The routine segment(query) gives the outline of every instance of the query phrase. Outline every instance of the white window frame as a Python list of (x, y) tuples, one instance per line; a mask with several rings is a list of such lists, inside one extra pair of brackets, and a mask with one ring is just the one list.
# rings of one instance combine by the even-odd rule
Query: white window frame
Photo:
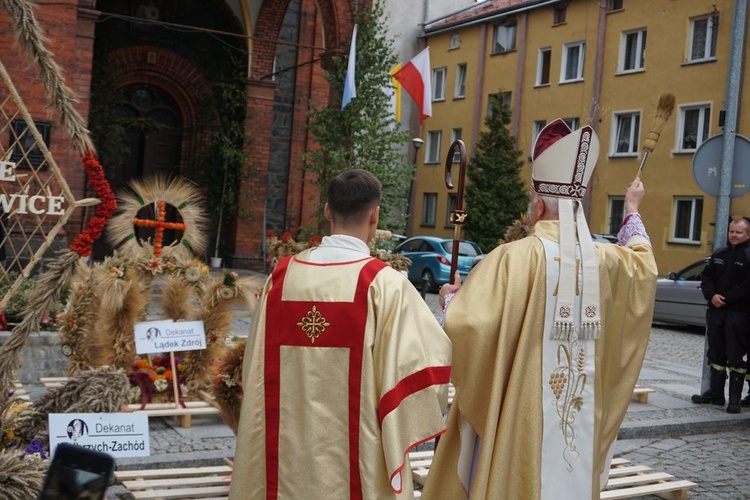
[[(613, 113), (610, 147), (610, 156), (615, 157), (629, 157), (638, 156), (639, 152), (640, 136), (642, 119), (641, 118), (642, 114), (640, 110), (629, 110), (625, 111), (620, 111)], [(620, 137), (621, 125), (626, 118), (630, 118), (627, 143), (628, 147), (627, 151), (618, 151), (619, 141)]]
[(441, 159), (442, 130), (432, 130), (427, 132), (424, 163), (427, 164), (431, 164), (440, 163)]
[[(516, 20), (511, 22), (505, 22), (496, 24), (494, 28), (494, 32), (492, 54), (498, 54), (510, 52), (516, 50), (517, 34), (517, 24)], [(505, 36), (503, 42), (510, 47), (506, 47), (497, 41), (501, 33), (501, 29), (505, 30)]]
[[(451, 145), (457, 140), (462, 139), (462, 128), (452, 128), (451, 131)], [(453, 155), (452, 162), (457, 164), (460, 160), (460, 152), (458, 148), (456, 148)]]
[[(672, 242), (695, 244), (700, 244), (703, 204), (703, 197), (675, 197), (674, 202), (674, 209), (671, 227), (672, 237)], [(676, 234), (678, 218), (679, 205), (687, 206), (689, 202), (689, 209), (688, 234), (685, 238)], [(697, 213), (698, 202), (700, 202), (700, 214)], [(695, 220), (697, 216), (699, 219)]]
[(423, 193), (422, 210), (420, 225), (423, 226), (434, 227), (436, 223), (437, 201), (438, 193)]
[(537, 120), (533, 122), (532, 129), (532, 136), (531, 147), (533, 148), (537, 137), (542, 130), (547, 124), (547, 120)]
[(432, 101), (444, 101), (445, 99), (446, 90), (447, 68), (445, 67), (438, 68), (434, 68), (432, 74), (432, 89), (433, 93), (432, 97)]
[[(575, 42), (567, 43), (563, 45), (560, 76), (560, 83), (565, 83), (583, 81), (583, 73), (585, 57), (585, 48), (586, 44), (584, 40)], [(569, 56), (569, 52), (575, 48), (578, 48), (579, 56), (575, 77), (568, 79), (566, 76)]]
[(458, 99), (465, 98), (466, 90), (467, 63), (458, 63), (456, 69), (456, 75), (454, 91), (454, 99)]
[(624, 206), (625, 200), (624, 196), (610, 196), (608, 204), (608, 234), (614, 235), (618, 234), (625, 216), (625, 208)]
[[(690, 24), (690, 34), (688, 48), (688, 61), (693, 62), (710, 61), (716, 59), (716, 51), (718, 32), (718, 14), (710, 14), (708, 15), (692, 18)], [(697, 52), (693, 44), (696, 36), (696, 22), (707, 21), (706, 26), (706, 31), (705, 40), (702, 47), (699, 47)]]
[(565, 118), (561, 118), (568, 126), (571, 130), (572, 131), (574, 131), (580, 128), (580, 119), (577, 117), (569, 117)]
[[(644, 70), (645, 62), (646, 44), (647, 38), (647, 31), (645, 27), (639, 29), (622, 32), (621, 37), (620, 50), (618, 66), (618, 74), (628, 73), (641, 72)], [(631, 37), (635, 37), (635, 59), (633, 67), (626, 67), (627, 62), (626, 57), (628, 49), (628, 42)]]
[(449, 50), (454, 50), (460, 48), (460, 36), (457, 34), (453, 34), (450, 39), (449, 46)]
[[(549, 86), (551, 82), (551, 57), (552, 47), (543, 47), (538, 50), (537, 65), (537, 70), (536, 77), (535, 86), (539, 87), (542, 86)], [(542, 81), (544, 70), (544, 62), (545, 54), (549, 54), (549, 58), (547, 62), (547, 82)]]
[[(676, 152), (695, 152), (702, 143), (710, 137), (711, 103), (694, 103), (681, 106), (679, 108), (676, 139)], [(699, 110), (698, 122), (695, 141), (695, 148), (685, 147), (685, 130), (686, 112)]]

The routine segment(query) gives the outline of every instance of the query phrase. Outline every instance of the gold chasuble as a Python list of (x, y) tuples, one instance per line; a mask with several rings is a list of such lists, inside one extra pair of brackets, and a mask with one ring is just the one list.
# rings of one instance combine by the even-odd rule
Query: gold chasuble
[[(606, 484), (612, 449), (635, 385), (646, 350), (652, 318), (657, 270), (650, 244), (644, 236), (632, 236), (624, 245), (596, 244), (600, 284), (601, 334), (597, 340), (580, 335), (578, 326), (563, 338), (556, 338), (551, 328), (558, 282), (558, 221), (541, 221), (535, 225), (535, 235), (498, 247), (470, 274), (446, 311), (445, 329), (453, 344), (453, 381), (457, 390), (448, 420), (448, 432), (441, 438), (423, 496), (429, 499), (598, 499), (602, 484)], [(581, 302), (577, 296), (574, 308), (579, 309)], [(580, 271), (574, 279), (583, 280)]]
[(243, 369), (243, 398), (230, 499), (348, 499), (413, 498), (412, 479), (405, 456), (410, 448), (445, 431), (443, 412), (447, 402), (447, 386), (450, 376), (450, 342), (415, 288), (399, 273), (378, 260), (369, 257), (350, 262), (320, 264), (308, 260), (310, 250), (281, 261), (267, 281), (246, 348)]

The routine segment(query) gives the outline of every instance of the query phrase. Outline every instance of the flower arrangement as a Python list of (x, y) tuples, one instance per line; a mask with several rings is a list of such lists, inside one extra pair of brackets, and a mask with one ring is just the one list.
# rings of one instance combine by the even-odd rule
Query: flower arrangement
[(526, 214), (521, 214), (519, 219), (514, 220), (512, 224), (508, 226), (504, 235), (503, 238), (498, 241), (498, 244), (502, 244), (522, 239), (532, 234), (533, 232), (533, 228)]
[(58, 331), (59, 326), (58, 322), (57, 315), (51, 316), (45, 316), (41, 319), (40, 323), (40, 327), (41, 331)]
[[(131, 383), (131, 401), (140, 402), (142, 406), (152, 402), (165, 402), (173, 400), (173, 381), (175, 376), (172, 370), (169, 356), (155, 356), (150, 359), (141, 357), (137, 358), (133, 364), (127, 371), (128, 377)], [(177, 372), (177, 381), (179, 385), (181, 397), (187, 397), (187, 388), (183, 383), (184, 375), (187, 365), (175, 356), (175, 365)]]
[(117, 207), (116, 199), (106, 178), (102, 166), (93, 155), (87, 155), (83, 157), (83, 165), (88, 177), (88, 181), (101, 201), (95, 210), (94, 216), (89, 221), (86, 227), (78, 236), (74, 242), (70, 245), (70, 249), (77, 253), (81, 257), (85, 257), (91, 255), (91, 245), (100, 237), (103, 230), (108, 221)]
[(234, 271), (225, 271), (224, 273), (223, 284), (226, 286), (235, 286), (237, 281), (239, 277), (238, 273)]

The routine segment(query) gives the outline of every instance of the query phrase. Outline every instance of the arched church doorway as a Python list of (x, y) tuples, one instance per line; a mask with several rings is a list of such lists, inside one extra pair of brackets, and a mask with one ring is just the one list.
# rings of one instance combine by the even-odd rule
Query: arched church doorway
[(169, 175), (178, 173), (180, 160), (182, 137), (182, 118), (179, 108), (169, 94), (155, 86), (144, 84), (135, 84), (122, 89), (123, 101), (118, 111), (126, 125), (125, 139), (128, 150), (112, 182), (114, 188), (118, 189), (125, 186), (131, 179), (147, 177), (157, 174)]
[[(140, 83), (127, 86), (120, 90), (120, 104), (115, 109), (118, 123), (124, 124), (125, 129), (123, 138), (126, 148), (120, 162), (111, 169), (110, 183), (116, 194), (126, 189), (131, 180), (152, 177), (156, 175), (170, 176), (179, 174), (179, 169), (183, 137), (183, 119), (179, 108), (173, 98), (161, 88), (148, 84)], [(113, 247), (103, 238), (96, 242), (92, 250), (94, 259), (100, 260), (111, 253)], [(138, 214), (138, 218), (153, 219), (158, 215), (154, 207), (145, 206)], [(163, 245), (167, 245), (182, 236), (168, 229), (164, 234)], [(137, 228), (136, 234), (139, 239), (153, 238), (153, 230), (145, 228)], [(180, 222), (179, 215), (175, 209), (169, 207), (166, 214), (167, 220)]]

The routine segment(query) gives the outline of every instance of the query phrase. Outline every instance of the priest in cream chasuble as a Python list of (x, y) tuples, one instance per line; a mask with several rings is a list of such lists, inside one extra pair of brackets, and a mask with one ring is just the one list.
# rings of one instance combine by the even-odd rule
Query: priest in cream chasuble
[(621, 245), (592, 243), (580, 202), (599, 152), (597, 134), (588, 126), (573, 132), (560, 120), (555, 120), (542, 131), (534, 147), (532, 222), (537, 204), (558, 209), (558, 215), (535, 223), (533, 236), (495, 248), (474, 270), (448, 304), (444, 327), (453, 344), (453, 380), (456, 392), (445, 435), (441, 438), (423, 496), (428, 499), (597, 499), (607, 478), (613, 446), (639, 373), (648, 342), (653, 309), (657, 270), (649, 240), (636, 209), (644, 193), (639, 179), (630, 185), (625, 199), (630, 211), (619, 234)]
[(371, 257), (367, 242), (375, 235), (380, 205), (380, 181), (367, 171), (357, 169), (344, 172), (332, 180), (325, 209), (333, 235), (324, 237), (320, 246), (280, 261), (266, 283), (245, 352), (243, 366), (243, 396), (230, 499), (374, 499), (413, 498), (413, 487), (407, 457), (409, 449), (444, 432), (451, 356), (450, 342), (417, 290), (400, 273)]

